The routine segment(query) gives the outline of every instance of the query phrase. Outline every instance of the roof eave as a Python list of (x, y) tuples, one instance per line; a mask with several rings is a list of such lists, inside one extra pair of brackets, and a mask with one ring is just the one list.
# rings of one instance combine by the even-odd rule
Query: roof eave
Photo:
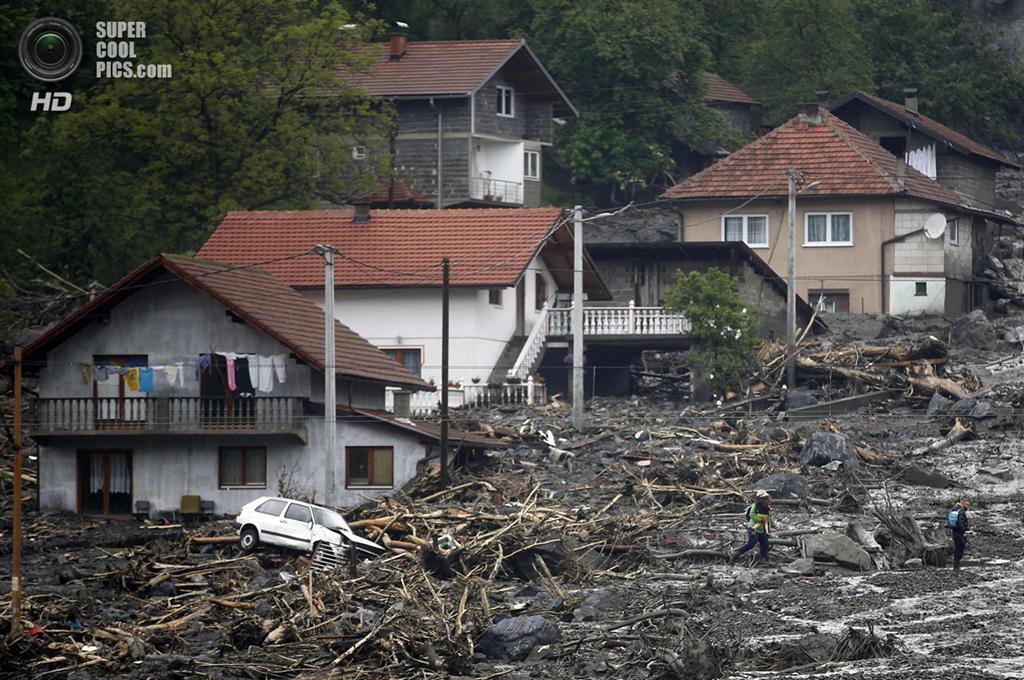
[(474, 89), (470, 91), (469, 96), (475, 96), (484, 85), (499, 71), (504, 67), (513, 56), (524, 48), (526, 51), (567, 107), (575, 117), (579, 117), (578, 111), (561, 88), (524, 40), (520, 40), (517, 46), (509, 52), (501, 62), (490, 71)]

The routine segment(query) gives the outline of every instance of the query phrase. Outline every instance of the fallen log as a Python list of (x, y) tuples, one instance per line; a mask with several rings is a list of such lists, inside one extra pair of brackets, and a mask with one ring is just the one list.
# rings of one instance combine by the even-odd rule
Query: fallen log
[(957, 418), (953, 426), (945, 437), (915, 451), (910, 455), (919, 456), (943, 450), (964, 439), (974, 434), (970, 427), (965, 426), (961, 420)]
[(238, 536), (232, 535), (227, 535), (225, 536), (197, 536), (190, 539), (193, 543), (200, 544), (228, 544), (238, 542)]

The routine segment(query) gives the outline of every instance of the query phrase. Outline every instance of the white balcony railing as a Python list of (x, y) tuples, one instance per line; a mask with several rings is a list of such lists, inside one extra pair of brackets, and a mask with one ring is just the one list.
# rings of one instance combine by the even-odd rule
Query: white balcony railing
[[(526, 381), (518, 383), (507, 383), (500, 385), (476, 384), (468, 383), (449, 388), (449, 407), (453, 409), (468, 407), (482, 407), (494, 405), (513, 404), (533, 405), (547, 403), (546, 383), (534, 381), (531, 375)], [(410, 416), (415, 417), (428, 417), (438, 412), (441, 394), (439, 390), (434, 392), (415, 392), (410, 395)], [(385, 402), (386, 410), (394, 412), (394, 393), (398, 388), (389, 388), (386, 393)]]
[(522, 183), (485, 177), (469, 177), (470, 198), (490, 202), (521, 205), (523, 201), (523, 187)]
[(523, 347), (513, 367), (508, 371), (508, 375), (519, 380), (526, 380), (535, 368), (536, 362), (546, 347), (546, 333), (548, 326), (548, 320), (550, 312), (549, 304), (545, 302)]
[[(628, 307), (585, 307), (583, 311), (583, 336), (661, 335), (681, 335), (690, 332), (690, 323), (683, 314), (665, 312), (661, 307), (636, 307), (631, 301)], [(554, 308), (549, 311), (547, 334), (555, 336), (565, 336), (572, 334), (571, 319), (572, 308)]]

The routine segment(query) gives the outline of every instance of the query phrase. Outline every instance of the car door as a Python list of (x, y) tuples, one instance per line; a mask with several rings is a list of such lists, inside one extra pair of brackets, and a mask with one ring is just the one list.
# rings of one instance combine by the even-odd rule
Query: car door
[(301, 550), (311, 550), (312, 514), (310, 507), (305, 503), (292, 502), (280, 519), (282, 529), (281, 533), (287, 536), (290, 546)]
[(282, 532), (281, 519), (288, 503), (280, 499), (267, 499), (256, 507), (249, 517), (259, 530), (261, 541), (270, 545), (289, 546), (288, 537)]

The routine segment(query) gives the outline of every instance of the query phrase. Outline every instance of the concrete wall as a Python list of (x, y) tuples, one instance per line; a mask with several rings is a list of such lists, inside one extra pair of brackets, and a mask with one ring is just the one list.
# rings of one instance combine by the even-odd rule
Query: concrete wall
[[(947, 237), (936, 239), (929, 239), (923, 233), (909, 237), (905, 240), (892, 245), (894, 273), (923, 273), (942, 274), (945, 270), (945, 244)], [(899, 236), (923, 229), (928, 218), (932, 215), (941, 212), (932, 203), (898, 200), (895, 203), (895, 233)]]
[[(877, 313), (881, 310), (880, 245), (895, 234), (893, 198), (879, 197), (855, 198), (801, 198), (797, 202), (797, 293), (807, 299), (809, 289), (849, 290), (851, 312)], [(683, 241), (722, 241), (721, 215), (727, 211), (737, 214), (768, 214), (769, 247), (754, 250), (779, 275), (785, 277), (788, 269), (787, 204), (785, 198), (757, 200), (737, 211), (735, 200), (678, 203), (683, 219)], [(852, 246), (808, 246), (804, 244), (805, 217), (808, 212), (852, 212)], [(891, 255), (887, 260), (887, 273), (892, 274)]]
[(438, 108), (441, 112), (442, 124), (441, 144), (443, 171), (440, 179), (444, 203), (449, 204), (463, 200), (468, 196), (470, 171), (469, 148), (469, 98), (463, 99), (435, 99), (433, 108), (427, 100), (402, 101), (395, 104), (399, 114), (399, 128), (396, 142), (394, 163), (396, 174), (414, 190), (435, 201), (438, 195)]
[[(946, 279), (942, 277), (911, 277), (893, 276), (889, 282), (889, 299), (890, 313), (894, 315), (941, 315), (945, 313), (946, 303)], [(919, 283), (924, 289), (924, 295), (918, 295)]]
[(992, 209), (996, 201), (995, 190), (996, 166), (939, 145), (937, 153), (937, 181), (972, 199), (980, 208)]
[[(421, 350), (422, 378), (441, 384), (441, 290), (434, 288), (401, 288), (347, 289), (339, 288), (336, 292), (336, 316), (374, 345), (383, 348), (415, 348)], [(509, 287), (502, 289), (502, 303), (499, 307), (489, 303), (488, 288), (452, 288), (450, 295), (450, 362), (449, 379), (470, 381), (475, 377), (486, 380), (505, 347), (516, 331), (516, 289)], [(539, 256), (532, 261), (524, 277), (524, 312), (525, 332), (529, 333), (538, 315), (535, 305), (536, 275), (546, 280), (549, 297), (557, 289), (555, 281)], [(323, 293), (319, 289), (302, 292), (318, 305), (322, 305)]]
[[(262, 495), (279, 495), (279, 483), (287, 486), (286, 493), (313, 497), (322, 503), (326, 494), (326, 459), (322, 425), (312, 420), (307, 425), (308, 443), (304, 445), (292, 436), (111, 436), (56, 438), (40, 448), (39, 469), (40, 507), (51, 510), (77, 511), (76, 455), (79, 450), (128, 449), (132, 451), (132, 500), (150, 501), (153, 513), (178, 509), (182, 495), (198, 495), (204, 500), (214, 500), (216, 514), (235, 514), (242, 505)], [(415, 476), (418, 462), (428, 455), (428, 447), (418, 442), (416, 436), (382, 424), (338, 422), (337, 429), (339, 459), (337, 469), (336, 499), (339, 506), (354, 506), (361, 502), (363, 496), (377, 496), (390, 493), (392, 489), (345, 489), (345, 446), (394, 446), (394, 489), (399, 488)], [(266, 446), (266, 488), (218, 488), (218, 448), (224, 446)]]

